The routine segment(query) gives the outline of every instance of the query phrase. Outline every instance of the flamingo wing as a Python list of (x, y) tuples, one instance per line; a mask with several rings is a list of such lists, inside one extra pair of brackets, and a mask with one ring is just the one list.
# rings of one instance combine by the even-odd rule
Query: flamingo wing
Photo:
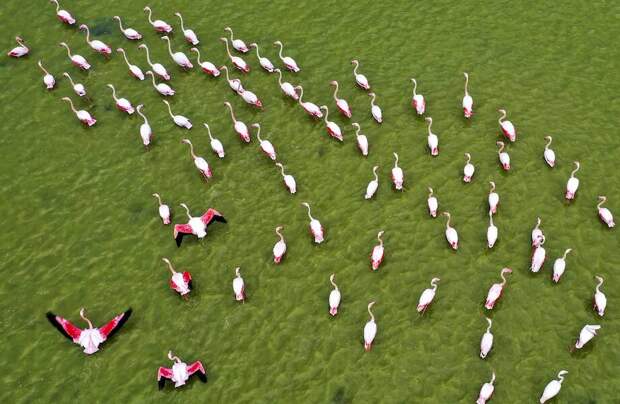
[(128, 320), (132, 313), (132, 309), (130, 307), (128, 310), (118, 315), (102, 327), (99, 330), (101, 334), (104, 338), (105, 341), (110, 337), (122, 327), (127, 320)]
[(192, 229), (190, 225), (188, 224), (175, 224), (174, 229), (173, 236), (175, 240), (178, 247), (180, 247), (182, 240), (182, 239), (185, 234), (192, 234)]
[(222, 215), (217, 211), (215, 209), (209, 208), (206, 213), (204, 213), (201, 217), (202, 222), (206, 225), (208, 226), (211, 222), (216, 221), (222, 222), (223, 223), (227, 223), (227, 222), (223, 215)]
[(56, 315), (51, 312), (47, 312), (46, 315), (47, 318), (53, 326), (59, 330), (64, 336), (76, 343), (78, 342), (82, 330), (74, 325), (69, 321), (61, 317)]
[(187, 371), (188, 371), (188, 375), (191, 376), (195, 373), (197, 373), (197, 375), (202, 382), (205, 383), (207, 382), (207, 375), (203, 365), (200, 361), (195, 361), (195, 362), (188, 366)]
[(159, 390), (163, 389), (165, 385), (165, 380), (168, 379), (172, 379), (173, 375), (173, 373), (172, 369), (163, 367), (159, 367), (158, 370), (157, 374), (157, 378)]

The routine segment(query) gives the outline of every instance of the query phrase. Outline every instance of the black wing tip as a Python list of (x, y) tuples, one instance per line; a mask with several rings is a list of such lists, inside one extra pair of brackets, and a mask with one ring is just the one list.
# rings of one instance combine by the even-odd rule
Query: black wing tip
[(133, 311), (131, 307), (129, 307), (123, 314), (123, 316), (116, 326), (114, 328), (109, 334), (107, 337), (107, 339), (111, 338), (127, 321), (131, 315)]
[(56, 320), (56, 315), (50, 311), (46, 312), (46, 317), (51, 324), (63, 335), (70, 340), (73, 341), (73, 339), (64, 329)]
[(183, 233), (179, 232), (175, 238), (176, 243), (177, 247), (180, 247), (181, 245), (182, 240), (183, 236)]
[(207, 375), (206, 373), (198, 372), (197, 375), (199, 378), (203, 383), (207, 383)]
[(161, 390), (164, 388), (165, 384), (165, 378), (161, 377), (158, 381), (158, 389)]
[(214, 216), (215, 220), (220, 222), (223, 223), (227, 223), (227, 221), (224, 216), (219, 215), (215, 215), (217, 216)]

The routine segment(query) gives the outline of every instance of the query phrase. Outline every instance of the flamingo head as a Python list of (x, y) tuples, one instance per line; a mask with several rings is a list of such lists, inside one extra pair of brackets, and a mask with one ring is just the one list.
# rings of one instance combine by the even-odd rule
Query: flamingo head
[(330, 82), (330, 85), (334, 86), (338, 85), (338, 82), (334, 80)]
[(120, 18), (120, 16), (116, 16), (118, 15), (114, 16), (113, 15), (113, 19), (114, 19), (118, 21), (122, 20)]
[(274, 45), (282, 45), (282, 42), (278, 40), (274, 42)]
[(144, 44), (141, 44), (137, 47), (140, 49), (144, 49), (148, 47)]
[(143, 11), (148, 12), (146, 11), (151, 11), (151, 8), (149, 6), (145, 6), (143, 10)]
[(181, 14), (179, 12), (175, 12), (174, 15), (180, 17), (181, 17)]
[(220, 41), (228, 43), (226, 42), (228, 41), (227, 38), (222, 37), (221, 36)]
[(79, 27), (80, 30), (83, 30), (88, 29), (88, 26), (85, 24), (81, 24)]

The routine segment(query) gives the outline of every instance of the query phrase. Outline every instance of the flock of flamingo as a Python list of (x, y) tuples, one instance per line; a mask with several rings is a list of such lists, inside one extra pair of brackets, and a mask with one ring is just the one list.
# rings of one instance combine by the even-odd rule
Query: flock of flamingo
[[(340, 142), (344, 140), (343, 131), (338, 124), (329, 120), (329, 107), (303, 100), (303, 87), (284, 81), (282, 71), (267, 58), (260, 55), (258, 44), (235, 39), (231, 27), (225, 27), (231, 38), (221, 37), (231, 64), (242, 74), (250, 73), (250, 66), (242, 57), (231, 54), (230, 47), (242, 55), (255, 49), (259, 64), (267, 73), (277, 73), (278, 83), (283, 94), (298, 103), (307, 114), (314, 118), (324, 120), (327, 134)], [(128, 320), (132, 309), (118, 315), (99, 329), (94, 327), (81, 308), (80, 315), (89, 328), (79, 328), (66, 319), (51, 313), (46, 316), (59, 331), (83, 349), (86, 354), (91, 354)], [(223, 72), (231, 89), (251, 106), (262, 109), (262, 103), (256, 94), (246, 89), (239, 78), (230, 79), (228, 67), (201, 60), (200, 52), (196, 47), (200, 42), (196, 33), (185, 27), (182, 15), (177, 12), (183, 34), (204, 73), (216, 78)], [(168, 84), (156, 80), (170, 81), (171, 75), (161, 63), (152, 63), (148, 46), (142, 42), (137, 48), (144, 50), (150, 70), (145, 71), (129, 61), (124, 48), (118, 48), (133, 77), (144, 81), (148, 75), (155, 90), (164, 97), (175, 96), (175, 90)], [(174, 225), (173, 236), (179, 247), (185, 235), (193, 235), (200, 239), (206, 237), (208, 226), (214, 222), (226, 222), (225, 217), (213, 208), (198, 216), (192, 216), (188, 205), (181, 203), (188, 219), (187, 223)], [(160, 367), (156, 374), (161, 389), (167, 379), (178, 387), (184, 385), (191, 375), (196, 374), (205, 383), (208, 375), (200, 360), (187, 364), (168, 351), (168, 357), (173, 363), (172, 368)], [(118, 98), (115, 86), (107, 83), (117, 109), (129, 115), (138, 113), (144, 122), (140, 127), (140, 137), (147, 150), (154, 136), (141, 103), (135, 107), (127, 98)], [(152, 27), (166, 43), (171, 58), (181, 69), (188, 70), (194, 67), (188, 56), (180, 51), (174, 52), (168, 35), (174, 28), (164, 20), (152, 20), (152, 10), (147, 6), (144, 10)], [(292, 195), (298, 189), (294, 176), (285, 173), (283, 164), (277, 161), (277, 151), (271, 142), (260, 137), (261, 125), (251, 124), (261, 150), (280, 170), (285, 186)], [(531, 235), (532, 247), (531, 272), (540, 272), (547, 257), (544, 246), (545, 239), (539, 217)], [(369, 93), (371, 117), (379, 124), (383, 121), (383, 114), (366, 76), (358, 72), (359, 60), (352, 60), (354, 80), (359, 88)], [(187, 300), (192, 289), (192, 275), (188, 272), (177, 272), (168, 258), (162, 258), (171, 273), (170, 288)], [(493, 222), (500, 200), (494, 181), (490, 183), (488, 202), (489, 225), (487, 232), (488, 248), (493, 248), (500, 232)], [(502, 295), (512, 268), (503, 268), (500, 273), (501, 281), (490, 286), (484, 305), (485, 310), (492, 311)], [(434, 277), (418, 299), (417, 312), (424, 314), (435, 299), (440, 278)], [(367, 306), (370, 319), (363, 328), (364, 349), (369, 351), (377, 334), (377, 323), (371, 309), (376, 302), (372, 301)], [(196, 155), (192, 142), (186, 138), (181, 142), (187, 144), (195, 167), (206, 180), (212, 177), (212, 168), (204, 157)], [(310, 204), (303, 201), (309, 220), (309, 229), (314, 243), (319, 244), (324, 241), (324, 229), (320, 221), (313, 217)], [(498, 127), (510, 144), (517, 140), (517, 132), (504, 109), (499, 109)], [(112, 47), (99, 40), (91, 40), (88, 26), (82, 23), (78, 29), (85, 32), (87, 43), (93, 51), (108, 59), (112, 54)], [(252, 142), (249, 126), (236, 118), (232, 105), (224, 102), (230, 114), (235, 132), (243, 143)], [(370, 252), (371, 271), (379, 271), (384, 255), (383, 230), (377, 234), (378, 243)], [(333, 273), (329, 279), (333, 286), (328, 299), (330, 316), (337, 316), (342, 296)], [(540, 399), (541, 404), (556, 396), (560, 392), (566, 369), (557, 374), (558, 379), (547, 384)], [(585, 324), (572, 348), (580, 349), (596, 335), (601, 325)], [(606, 295), (600, 290), (604, 278), (596, 276), (597, 281), (593, 301), (594, 310), (602, 318), (606, 308)], [(485, 359), (493, 347), (492, 320), (487, 317), (488, 326), (482, 336), (480, 344), (480, 358)], [(462, 106), (464, 119), (471, 119), (474, 113), (474, 101), (468, 90), (469, 75), (464, 72), (465, 84)], [(413, 89), (411, 105), (417, 115), (424, 116), (426, 112), (425, 96), (417, 92), (418, 82), (412, 77)], [(338, 110), (344, 118), (351, 119), (352, 112), (347, 100), (338, 97), (339, 83), (331, 80), (330, 86), (334, 87), (333, 97)], [(457, 250), (459, 246), (458, 232), (451, 224), (451, 214), (446, 211), (440, 213), (447, 218), (445, 236), (450, 248)], [(406, 175), (398, 164), (399, 156), (394, 152), (394, 166), (391, 171), (391, 179), (395, 190), (402, 190)], [(580, 162), (574, 162), (575, 166), (566, 185), (565, 199), (574, 200), (580, 181), (575, 175), (580, 168)], [(275, 230), (279, 239), (273, 247), (273, 262), (279, 264), (288, 250), (279, 225)], [(433, 118), (426, 116), (428, 135), (427, 140), (430, 156), (439, 155), (439, 138), (432, 131)], [(85, 57), (72, 53), (66, 42), (60, 42), (72, 64), (82, 70), (91, 70), (91, 65)], [(245, 302), (245, 284), (239, 268), (235, 268), (235, 276), (232, 283), (235, 300)], [(97, 121), (87, 110), (77, 110), (69, 97), (63, 97), (77, 117), (86, 127), (94, 126)], [(275, 41), (283, 67), (294, 74), (302, 70), (291, 56), (283, 56), (283, 42)], [(552, 281), (558, 283), (565, 271), (567, 255), (573, 250), (569, 248), (553, 264)], [(481, 387), (476, 403), (483, 404), (492, 398), (496, 376), (494, 371), (490, 380)], [(603, 206), (606, 196), (599, 196), (597, 211), (602, 222), (612, 229), (615, 225), (611, 211)], [(358, 123), (352, 122), (358, 147), (363, 156), (369, 155), (369, 144)], [(188, 118), (174, 113), (168, 101), (164, 99), (167, 110), (175, 125), (189, 130), (193, 125)], [(222, 141), (213, 137), (208, 123), (204, 123), (213, 152), (220, 158), (226, 157)], [(164, 226), (171, 223), (171, 208), (162, 201), (159, 194), (153, 193), (158, 203), (158, 211)], [(123, 28), (121, 17), (113, 16), (126, 40), (137, 41), (144, 37), (134, 28)], [(542, 158), (550, 168), (555, 168), (556, 154), (550, 147), (553, 138), (547, 136)], [(368, 183), (364, 198), (372, 200), (379, 186), (378, 166), (373, 166), (373, 179)], [(70, 12), (61, 9), (57, 0), (49, 0), (56, 5), (57, 18), (66, 25), (75, 26), (77, 22)], [(470, 183), (476, 173), (470, 152), (465, 153), (466, 161), (463, 170), (463, 182)], [(510, 158), (504, 142), (497, 141), (499, 162), (503, 170), (510, 170)], [(21, 58), (31, 52), (21, 37), (15, 37), (19, 45), (7, 53), (9, 57)], [(428, 188), (428, 214), (437, 218), (439, 203), (432, 188)], [(69, 73), (63, 72), (77, 96), (89, 100), (84, 84), (74, 82)], [(39, 68), (44, 72), (43, 83), (49, 91), (57, 86), (54, 76), (38, 61)]]

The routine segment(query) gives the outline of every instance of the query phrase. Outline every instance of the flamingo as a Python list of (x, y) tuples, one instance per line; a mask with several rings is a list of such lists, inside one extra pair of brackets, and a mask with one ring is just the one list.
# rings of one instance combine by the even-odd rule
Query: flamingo
[(378, 234), (377, 237), (379, 244), (373, 247), (370, 258), (371, 258), (371, 267), (373, 271), (378, 270), (383, 260), (384, 256), (384, 247), (382, 237), (385, 231), (381, 230)]
[(224, 71), (226, 76), (227, 81), (231, 89), (237, 93), (241, 92), (239, 91), (244, 91), (244, 89), (240, 80), (238, 79), (230, 79), (228, 69), (226, 66), (221, 66), (219, 69)]
[(328, 116), (329, 112), (327, 105), (323, 105), (319, 108), (325, 113), (324, 118), (328, 134), (332, 137), (342, 142), (343, 138), (341, 129), (335, 122), (331, 121), (328, 120)]
[(587, 343), (597, 335), (597, 331), (602, 327), (599, 325), (590, 325), (588, 324), (583, 327), (577, 340), (573, 348), (573, 349), (580, 349), (584, 347), (586, 343)]
[(538, 237), (540, 240), (534, 249), (531, 260), (531, 266), (530, 268), (532, 272), (537, 273), (542, 267), (546, 258), (546, 252), (543, 246), (545, 242), (545, 237), (543, 236)]
[(235, 300), (245, 302), (245, 286), (244, 281), (240, 274), (240, 269), (238, 266), (235, 270), (235, 277), (232, 284), (235, 297)]
[(121, 111), (125, 112), (130, 115), (134, 113), (134, 108), (130, 102), (130, 101), (124, 98), (117, 98), (116, 96), (116, 92), (115, 87), (111, 84), (107, 84), (107, 88), (108, 87), (112, 89), (112, 94), (114, 101), (115, 99), (117, 109)]
[(367, 78), (363, 74), (359, 74), (358, 75), (357, 70), (359, 66), (359, 61), (357, 60), (352, 60), (351, 63), (355, 66), (353, 70), (354, 77), (356, 82), (359, 87), (365, 90), (369, 90), (370, 86)]
[(224, 105), (227, 106), (230, 112), (232, 121), (233, 121), (235, 133), (236, 131), (243, 142), (249, 143), (251, 140), (249, 131), (245, 123), (236, 119), (232, 106), (229, 102), (224, 102)]
[(157, 20), (153, 21), (152, 18), (152, 11), (150, 7), (146, 6), (145, 8), (144, 6), (144, 10), (148, 15), (148, 20), (151, 25), (152, 25), (156, 32), (161, 33), (168, 33), (172, 32), (173, 29), (171, 25), (167, 24), (165, 21), (161, 20)]
[(571, 176), (567, 182), (565, 195), (566, 199), (570, 201), (574, 198), (579, 186), (579, 179), (575, 177), (575, 173), (580, 169), (580, 163), (577, 161), (574, 162), (576, 168), (571, 172)]
[(174, 226), (173, 237), (175, 240), (178, 247), (180, 247), (184, 235), (189, 234), (195, 235), (200, 240), (204, 238), (207, 234), (208, 226), (214, 221), (225, 223), (227, 223), (226, 219), (215, 209), (209, 208), (202, 216), (196, 217), (192, 217), (186, 204), (182, 203), (180, 205), (186, 210), (186, 214), (188, 218), (188, 222), (185, 224), (177, 224)]
[(235, 56), (231, 54), (229, 49), (228, 40), (225, 38), (220, 38), (221, 41), (225, 43), (226, 49), (226, 51), (231, 61), (235, 68), (236, 68), (244, 73), (248, 73), (250, 71), (250, 67), (249, 66), (241, 57)]
[(182, 143), (188, 144), (190, 148), (190, 154), (193, 160), (196, 167), (203, 177), (207, 180), (212, 177), (212, 172), (210, 167), (207, 161), (203, 157), (197, 156), (194, 152), (193, 145), (189, 139), (182, 139)]
[(88, 112), (84, 110), (77, 110), (75, 109), (71, 99), (67, 97), (63, 97), (61, 100), (68, 102), (70, 105), (71, 110), (73, 111), (76, 116), (81, 122), (89, 127), (94, 125), (97, 122), (95, 118)]
[(248, 90), (242, 89), (238, 91), (238, 95), (240, 95), (245, 102), (260, 109), (262, 109), (262, 103), (260, 99), (258, 98), (256, 94)]
[(335, 316), (337, 315), (339, 305), (341, 301), (341, 293), (338, 288), (334, 280), (335, 274), (331, 274), (330, 278), (330, 282), (334, 288), (330, 293), (328, 301), (329, 301), (329, 305), (330, 309), (329, 311), (330, 315)]
[(454, 228), (450, 226), (451, 216), (449, 212), (443, 212), (442, 214), (447, 217), (446, 227), (445, 234), (446, 239), (453, 250), (457, 250), (458, 248), (458, 234), (455, 228)]
[(83, 70), (89, 70), (91, 66), (88, 62), (83, 56), (79, 55), (72, 55), (70, 49), (66, 43), (62, 42), (59, 45), (66, 48), (68, 56), (71, 60), (72, 64)]
[(365, 324), (364, 329), (364, 348), (367, 352), (371, 350), (373, 341), (376, 336), (377, 330), (377, 325), (375, 321), (375, 317), (371, 311), (372, 306), (376, 303), (373, 301), (367, 305), (367, 310), (370, 316), (370, 320)]
[(517, 134), (516, 135), (516, 130), (514, 126), (511, 121), (505, 119), (507, 114), (504, 109), (497, 110), (503, 115), (497, 120), (505, 137), (509, 139), (511, 142), (515, 142)]
[(542, 404), (556, 396), (560, 392), (564, 379), (564, 375), (569, 372), (565, 370), (561, 370), (557, 376), (560, 380), (553, 380), (547, 384), (539, 401)]
[(395, 161), (394, 166), (391, 171), (392, 181), (396, 190), (403, 190), (404, 176), (403, 170), (398, 166), (399, 157), (398, 154), (394, 152), (393, 155), (395, 157)]
[(177, 356), (173, 356), (172, 351), (168, 351), (168, 358), (175, 362), (171, 368), (159, 367), (157, 377), (159, 390), (163, 389), (165, 385), (165, 380), (168, 379), (175, 383), (175, 388), (183, 386), (190, 377), (195, 373), (203, 383), (207, 383), (207, 374), (201, 361), (196, 361), (189, 365), (181, 361)]
[(432, 123), (433, 121), (431, 117), (428, 117), (424, 119), (428, 122), (428, 129), (427, 144), (430, 152), (432, 156), (436, 156), (439, 154), (438, 145), (438, 136), (433, 133), (432, 133), (431, 129)]
[(481, 339), (480, 346), (480, 358), (485, 359), (492, 348), (493, 344), (494, 336), (490, 331), (492, 326), (492, 320), (486, 316), (487, 323), (488, 321), (488, 326), (486, 330)]
[(216, 155), (220, 158), (224, 158), (225, 157), (225, 153), (224, 148), (220, 140), (213, 138), (211, 132), (210, 127), (207, 123), (203, 123), (208, 132), (208, 135), (210, 139), (210, 144), (211, 148)]
[(244, 41), (240, 39), (234, 39), (234, 34), (231, 28), (229, 27), (225, 27), (224, 30), (228, 32), (230, 35), (230, 40), (232, 45), (234, 49), (242, 53), (247, 53), (249, 50)]
[(282, 56), (283, 49), (283, 45), (281, 41), (274, 41), (274, 45), (279, 46), (279, 56), (281, 60), (285, 66), (289, 71), (297, 73), (301, 70), (294, 59), (288, 56)]
[(411, 104), (412, 106), (416, 111), (418, 115), (423, 115), (425, 112), (425, 100), (422, 94), (416, 94), (417, 84), (417, 82), (415, 78), (411, 78), (411, 82), (412, 81), (414, 86), (413, 88), (413, 92)]
[(359, 124), (357, 123), (352, 123), (352, 126), (355, 128), (356, 132), (356, 137), (358, 148), (364, 157), (368, 155), (368, 150), (369, 146), (367, 137), (363, 134), (360, 134), (361, 129)]
[(145, 115), (141, 111), (142, 107), (143, 109), (143, 104), (139, 104), (136, 108), (136, 112), (143, 118), (144, 122), (140, 127), (140, 136), (142, 140), (144, 146), (147, 150), (152, 140), (153, 135), (151, 127), (149, 124), (148, 120)]
[(204, 72), (212, 76), (213, 77), (218, 77), (220, 74), (220, 70), (212, 63), (208, 61), (201, 62), (200, 59), (201, 57), (200, 52), (197, 48), (193, 47), (189, 50), (196, 53), (197, 53), (197, 62), (203, 71)]
[(173, 52), (171, 48), (171, 42), (169, 37), (164, 35), (161, 39), (166, 41), (168, 45), (168, 50), (170, 55), (175, 63), (185, 70), (192, 69), (193, 65), (187, 56), (182, 52)]
[(156, 198), (158, 202), (158, 211), (159, 215), (162, 220), (163, 224), (166, 225), (170, 224), (171, 215), (169, 206), (166, 204), (162, 203), (161, 196), (157, 193), (153, 193), (152, 196)]
[(309, 226), (311, 234), (313, 235), (314, 241), (317, 245), (324, 241), (324, 230), (320, 222), (312, 217), (310, 205), (306, 201), (301, 204), (306, 207), (308, 216), (310, 220), (310, 226)]
[(607, 197), (605, 196), (598, 196), (598, 199), (599, 203), (597, 204), (598, 214), (600, 218), (609, 228), (613, 228), (615, 225), (613, 215), (609, 209), (601, 206), (607, 201)]
[(500, 163), (505, 171), (509, 171), (510, 169), (510, 157), (508, 153), (503, 151), (505, 147), (505, 145), (502, 141), (498, 141), (495, 143), (499, 146), (498, 155)]
[(184, 23), (182, 15), (178, 12), (173, 13), (180, 19), (181, 29), (187, 42), (194, 46), (198, 45), (200, 41), (194, 31), (190, 29), (185, 29), (184, 27)]
[(108, 58), (112, 51), (111, 47), (100, 40), (96, 40), (90, 41), (90, 34), (89, 27), (85, 24), (81, 24), (79, 27), (80, 30), (86, 31), (86, 41), (89, 46), (95, 51), (100, 54), (104, 55), (104, 57)]
[(465, 156), (467, 160), (463, 170), (464, 175), (463, 177), (463, 181), (467, 183), (471, 182), (471, 180), (474, 174), (475, 170), (475, 168), (473, 164), (471, 164), (471, 156), (469, 153), (465, 153)]
[(373, 91), (367, 94), (371, 97), (371, 114), (375, 121), (379, 123), (382, 123), (383, 119), (382, 112), (381, 108), (377, 105), (375, 105), (376, 95)]
[(272, 250), (274, 259), (274, 263), (279, 264), (281, 261), (287, 250), (287, 246), (284, 238), (282, 234), (281, 235), (282, 225), (275, 228), (275, 232), (280, 239), (277, 241)]
[(125, 50), (122, 48), (118, 48), (117, 51), (118, 52), (122, 54), (124, 59), (126, 63), (129, 68), (130, 74), (136, 78), (141, 81), (143, 81), (145, 77), (141, 69), (136, 65), (131, 64), (127, 58)]
[(487, 234), (488, 248), (493, 248), (498, 238), (498, 228), (494, 225), (493, 220), (493, 215), (492, 211), (489, 211), (489, 226), (487, 230)]
[(494, 215), (497, 211), (497, 208), (499, 204), (499, 197), (498, 193), (495, 192), (496, 187), (494, 182), (490, 181), (489, 183), (491, 187), (490, 192), (489, 190), (488, 199), (489, 209)]
[(322, 119), (323, 115), (319, 107), (315, 104), (311, 102), (303, 102), (303, 86), (297, 86), (293, 88), (300, 91), (298, 98), (299, 103), (305, 111), (308, 114), (312, 117)]
[(68, 25), (73, 25), (76, 21), (74, 17), (67, 11), (63, 9), (60, 9), (59, 1), (55, 0), (50, 0), (50, 3), (52, 3), (56, 5), (56, 14), (58, 19), (62, 22)]
[(497, 302), (501, 297), (503, 293), (504, 288), (507, 282), (506, 277), (505, 279), (505, 274), (511, 274), (513, 269), (507, 268), (503, 268), (500, 273), (500, 277), (502, 278), (502, 282), (493, 284), (489, 289), (486, 299), (485, 305), (484, 305), (487, 310), (492, 310)]
[(79, 83), (75, 84), (70, 75), (66, 72), (65, 71), (62, 75), (69, 79), (70, 82), (74, 91), (77, 95), (81, 97), (87, 95), (86, 90), (83, 84)]
[(142, 34), (140, 33), (136, 30), (132, 28), (128, 28), (124, 29), (122, 25), (122, 22), (120, 16), (113, 16), (113, 20), (114, 19), (118, 21), (120, 30), (127, 39), (132, 40), (138, 40), (142, 39)]
[(490, 400), (494, 392), (494, 384), (496, 377), (495, 372), (493, 372), (492, 377), (490, 381), (486, 383), (484, 383), (480, 390), (478, 400), (477, 398), (476, 404), (486, 404), (486, 402)]
[(336, 103), (337, 107), (341, 113), (341, 114), (347, 118), (351, 118), (352, 114), (351, 110), (348, 103), (345, 99), (340, 98), (339, 99), (337, 95), (339, 88), (339, 83), (336, 81), (332, 81), (331, 80), (330, 85), (334, 87), (334, 90), (333, 97)]
[(540, 228), (541, 220), (538, 216), (537, 219), (537, 223), (535, 227), (531, 232), (532, 244), (533, 247), (536, 247), (544, 237), (542, 230)]
[(430, 216), (434, 218), (437, 216), (438, 202), (437, 198), (433, 195), (433, 190), (430, 186), (428, 189), (429, 193), (427, 201), (428, 208)]
[(15, 47), (6, 54), (11, 57), (18, 58), (22, 57), (28, 54), (29, 52), (29, 48), (24, 44), (24, 40), (20, 37), (16, 35), (15, 39), (19, 46)]
[(468, 81), (469, 77), (468, 73), (464, 72), (465, 82), (465, 86), (464, 95), (462, 103), (463, 110), (465, 118), (470, 118), (473, 114), (473, 98), (469, 95), (468, 90)]
[(291, 98), (295, 100), (299, 100), (299, 96), (297, 93), (294, 87), (291, 83), (287, 82), (282, 82), (282, 74), (281, 70), (277, 68), (273, 71), (278, 73), (278, 82), (283, 93)]
[(188, 130), (192, 128), (192, 125), (189, 119), (184, 116), (180, 115), (174, 115), (171, 110), (170, 103), (166, 100), (162, 100), (167, 106), (170, 117), (172, 118), (174, 122), (177, 126), (182, 127), (188, 129)]
[(375, 194), (378, 188), (379, 183), (378, 179), (377, 170), (380, 166), (374, 166), (373, 169), (374, 180), (370, 181), (367, 186), (365, 195), (365, 199), (371, 199)]
[(431, 280), (430, 284), (431, 284), (432, 288), (428, 288), (424, 290), (419, 299), (417, 307), (417, 312), (423, 314), (424, 314), (433, 301), (435, 296), (438, 285), (437, 284), (441, 279), (436, 277)]
[(260, 124), (256, 123), (255, 123), (250, 126), (257, 128), (257, 131), (256, 136), (259, 142), (259, 145), (263, 153), (268, 156), (271, 160), (275, 161), (277, 157), (275, 149), (271, 142), (267, 140), (262, 140), (260, 137), (261, 128)]
[(170, 287), (178, 293), (184, 300), (188, 301), (188, 295), (191, 291), (192, 287), (192, 278), (190, 273), (186, 271), (181, 273), (182, 272), (176, 272), (172, 264), (168, 258), (161, 258), (167, 264), (172, 276), (169, 283)]
[(144, 44), (142, 44), (137, 47), (140, 49), (144, 49), (146, 52), (146, 56), (147, 62), (150, 66), (153, 72), (158, 75), (162, 79), (167, 81), (171, 78), (166, 69), (162, 64), (158, 63), (153, 64), (151, 61), (149, 48)]
[(160, 93), (161, 95), (166, 96), (172, 96), (175, 94), (175, 90), (171, 88), (168, 84), (162, 83), (157, 84), (155, 81), (155, 76), (153, 72), (149, 70), (146, 74), (151, 76), (152, 80), (152, 84), (156, 91)]
[(547, 164), (552, 168), (555, 166), (555, 162), (556, 158), (555, 153), (552, 149), (549, 148), (552, 142), (552, 137), (550, 136), (546, 136), (545, 139), (547, 140), (547, 144), (545, 146), (544, 152), (543, 156)]
[(288, 174), (285, 174), (283, 165), (280, 163), (276, 163), (276, 166), (280, 168), (281, 169), (281, 173), (285, 185), (291, 194), (295, 194), (296, 192), (296, 182), (293, 176)]
[(45, 74), (43, 78), (43, 81), (47, 89), (50, 90), (54, 88), (55, 84), (55, 80), (54, 76), (49, 73), (43, 66), (41, 61), (39, 60), (37, 64), (38, 64), (39, 67)]
[(594, 308), (598, 315), (602, 317), (605, 311), (607, 302), (606, 295), (600, 291), (600, 288), (604, 282), (604, 278), (600, 276), (596, 276), (598, 283), (595, 289), (594, 300)]
[(270, 73), (274, 72), (275, 67), (274, 66), (271, 61), (267, 58), (263, 57), (260, 56), (259, 49), (258, 45), (255, 43), (251, 43), (250, 46), (251, 48), (255, 48), (256, 50), (257, 57), (261, 66), (265, 70)]
[(570, 249), (566, 249), (562, 257), (558, 258), (554, 261), (552, 278), (555, 283), (558, 283), (561, 277), (565, 271), (567, 254), (568, 254), (573, 250), (569, 248)]

